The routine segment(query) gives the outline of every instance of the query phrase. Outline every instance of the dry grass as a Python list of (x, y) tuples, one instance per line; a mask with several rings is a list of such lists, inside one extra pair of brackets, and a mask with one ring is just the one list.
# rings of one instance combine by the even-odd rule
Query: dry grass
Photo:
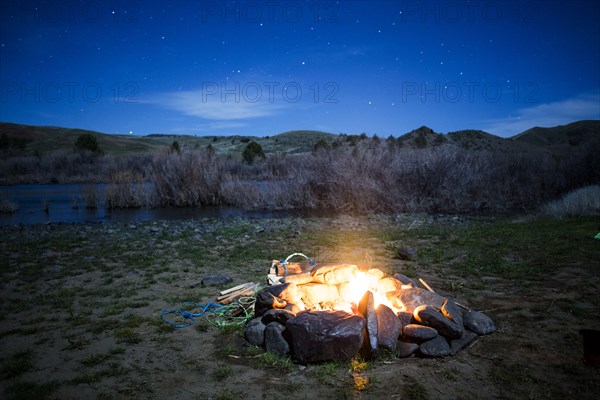
[(19, 208), (18, 204), (9, 200), (3, 199), (5, 200), (0, 200), (0, 213), (6, 213), (11, 214), (17, 211)]
[(542, 207), (542, 213), (549, 216), (560, 218), (579, 216), (587, 216), (600, 215), (600, 185), (594, 185), (581, 188), (570, 192), (560, 199), (551, 202)]
[[(130, 155), (118, 158), (80, 153), (61, 153), (38, 157), (14, 157), (0, 161), (0, 170), (5, 171), (0, 183), (29, 182), (108, 182), (104, 200), (91, 194), (82, 203), (89, 205), (104, 203), (107, 208), (123, 208), (151, 206), (197, 207), (219, 205), (230, 205), (246, 209), (308, 209), (331, 210), (356, 213), (395, 212), (465, 213), (470, 212), (500, 213), (535, 210), (563, 193), (598, 183), (598, 176), (590, 166), (593, 148), (585, 149), (566, 158), (556, 158), (544, 152), (519, 154), (469, 150), (454, 146), (437, 146), (417, 149), (399, 145), (397, 141), (387, 141), (364, 138), (302, 154), (289, 155), (273, 154), (250, 165), (245, 164), (239, 158), (217, 154), (205, 148), (184, 148), (179, 152), (167, 150), (152, 154)], [(568, 198), (569, 207), (591, 207), (578, 199)], [(568, 208), (567, 215), (577, 215), (578, 210)], [(566, 208), (565, 204), (558, 204), (553, 207)]]

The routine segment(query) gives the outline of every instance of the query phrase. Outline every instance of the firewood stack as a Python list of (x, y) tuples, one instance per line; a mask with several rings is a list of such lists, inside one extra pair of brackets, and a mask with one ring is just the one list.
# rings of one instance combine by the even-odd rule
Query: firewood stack
[(243, 297), (248, 296), (253, 296), (255, 292), (258, 288), (259, 284), (252, 282), (247, 282), (231, 288), (221, 291), (216, 299), (217, 302), (223, 305), (228, 305), (233, 302)]

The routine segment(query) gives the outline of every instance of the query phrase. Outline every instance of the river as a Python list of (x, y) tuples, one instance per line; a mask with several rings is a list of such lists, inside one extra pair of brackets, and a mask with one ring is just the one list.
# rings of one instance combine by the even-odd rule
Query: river
[[(105, 209), (101, 199), (96, 208), (88, 209), (81, 200), (82, 194), (91, 184), (25, 184), (10, 186), (0, 186), (0, 201), (7, 200), (17, 205), (18, 209), (12, 213), (0, 213), (0, 225), (35, 224), (40, 224), (60, 222), (67, 223), (102, 222), (132, 222), (162, 220), (175, 220), (201, 218), (252, 217), (266, 217), (314, 215), (314, 212), (292, 211), (249, 211), (233, 207), (169, 208)], [(106, 188), (106, 184), (97, 184), (93, 186), (98, 194), (98, 198), (103, 199), (103, 194)], [(78, 207), (73, 207), (76, 202)]]

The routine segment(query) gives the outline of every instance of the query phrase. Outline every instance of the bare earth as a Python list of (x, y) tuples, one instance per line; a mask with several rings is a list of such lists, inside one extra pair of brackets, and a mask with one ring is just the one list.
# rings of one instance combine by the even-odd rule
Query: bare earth
[[(471, 226), (497, 223), (465, 218), (435, 218), (424, 216), (368, 217), (205, 220), (103, 225), (55, 225), (0, 228), (0, 309), (0, 398), (110, 399), (335, 399), (339, 398), (390, 399), (593, 399), (600, 391), (600, 369), (584, 366), (580, 329), (600, 329), (600, 239), (570, 250), (570, 257), (542, 256), (556, 250), (532, 243), (532, 259), (523, 260), (523, 248), (517, 255), (498, 253), (509, 273), (466, 273), (459, 266), (469, 265), (470, 242), (458, 243), (450, 261), (445, 236), (436, 232), (451, 232), (456, 227), (468, 233)], [(212, 302), (222, 288), (191, 286), (209, 272), (228, 273), (233, 279), (231, 286), (250, 281), (264, 283), (271, 259), (281, 259), (294, 251), (302, 251), (319, 261), (338, 261), (368, 264), (390, 273), (401, 272), (424, 278), (432, 288), (493, 317), (499, 331), (479, 339), (474, 346), (453, 357), (438, 359), (398, 359), (390, 355), (369, 363), (364, 373), (369, 379), (365, 388), (354, 385), (349, 363), (302, 366), (288, 360), (280, 364), (264, 359), (261, 350), (248, 346), (239, 329), (221, 330), (203, 319), (184, 329), (173, 330), (159, 318), (163, 309), (178, 308), (183, 301)], [(408, 244), (419, 251), (415, 261), (402, 261), (394, 258), (394, 248)], [(513, 265), (518, 268), (528, 265), (544, 268), (545, 273), (510, 273)], [(570, 231), (555, 231), (569, 240)], [(510, 223), (528, 224), (527, 220)]]

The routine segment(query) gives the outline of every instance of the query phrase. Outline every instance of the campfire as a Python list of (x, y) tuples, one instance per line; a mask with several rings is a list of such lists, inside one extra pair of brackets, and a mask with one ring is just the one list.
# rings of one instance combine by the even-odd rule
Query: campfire
[(426, 357), (441, 357), (453, 355), (473, 344), (479, 336), (491, 333), (496, 330), (493, 321), (483, 313), (471, 310), (449, 298), (437, 294), (422, 280), (423, 289), (412, 279), (400, 274), (389, 276), (379, 269), (367, 268), (352, 264), (319, 264), (308, 267), (304, 264), (273, 261), (269, 276), (270, 286), (257, 293), (255, 307), (255, 316), (247, 323), (245, 337), (251, 343), (282, 356), (288, 354), (301, 363), (309, 363), (350, 359), (359, 354), (365, 359), (376, 359), (382, 349), (392, 352), (399, 357), (421, 356)]

